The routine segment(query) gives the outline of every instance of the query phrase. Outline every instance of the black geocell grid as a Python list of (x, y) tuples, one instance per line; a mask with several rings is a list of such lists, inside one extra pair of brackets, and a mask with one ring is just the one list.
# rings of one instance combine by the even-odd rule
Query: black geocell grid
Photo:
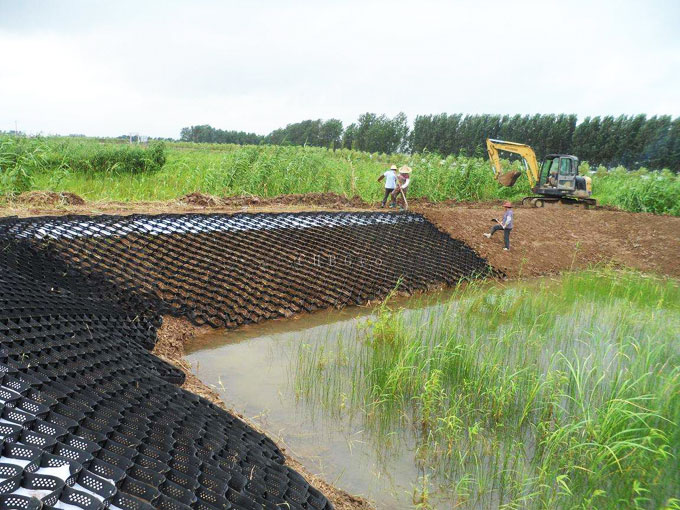
[(43, 508), (208, 510), (215, 509), (332, 509), (324, 496), (284, 463), (284, 456), (273, 442), (231, 414), (176, 386), (184, 380), (182, 372), (151, 354), (163, 313), (187, 318), (196, 324), (226, 327), (332, 306), (360, 303), (385, 296), (398, 282), (406, 292), (491, 274), (491, 268), (467, 246), (442, 233), (419, 214), (357, 213), (303, 213), (291, 214), (80, 216), (0, 220), (0, 508), (21, 509)]

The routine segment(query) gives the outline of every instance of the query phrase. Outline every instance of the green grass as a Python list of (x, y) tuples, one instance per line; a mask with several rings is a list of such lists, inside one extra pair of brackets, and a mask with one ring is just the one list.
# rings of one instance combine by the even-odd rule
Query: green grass
[(135, 174), (151, 177), (166, 164), (165, 144), (161, 142), (153, 142), (146, 147), (134, 145), (107, 143), (102, 144), (88, 140), (56, 138), (46, 139), (30, 139), (22, 137), (0, 136), (0, 190), (5, 193), (16, 193), (33, 189), (48, 189), (40, 187), (45, 178), (50, 191), (69, 191), (65, 189), (57, 189), (62, 186), (61, 182), (70, 180), (87, 182), (106, 180), (110, 181), (123, 180)]
[(564, 275), (558, 280), (494, 287), (476, 283), (460, 289), (440, 315), (408, 314), (384, 304), (362, 338), (341, 340), (334, 348), (301, 346), (294, 372), (297, 395), (332, 415), (349, 414), (371, 432), (389, 460), (389, 451), (404, 442), (404, 434), (414, 437), (417, 445), (416, 459), (424, 474), (419, 496), (444, 489), (454, 508), (680, 509), (680, 505), (680, 456), (680, 287), (677, 282), (634, 273), (602, 269)]
[[(375, 179), (391, 164), (407, 164), (415, 169), (409, 194), (413, 197), (426, 197), (431, 200), (480, 201), (502, 199), (517, 200), (531, 193), (526, 178), (522, 177), (514, 188), (501, 187), (495, 181), (486, 158), (455, 156), (443, 158), (435, 154), (396, 155), (372, 154), (348, 150), (331, 150), (313, 147), (249, 146), (212, 144), (170, 143), (164, 152), (159, 146), (148, 149), (90, 139), (46, 138), (29, 139), (0, 136), (0, 194), (13, 194), (29, 190), (66, 191), (73, 192), (88, 200), (146, 201), (175, 199), (194, 191), (220, 196), (253, 195), (264, 197), (295, 193), (333, 192), (374, 202), (381, 197), (382, 189)], [(600, 172), (592, 177), (595, 195), (601, 202), (629, 210), (680, 215), (680, 178), (669, 172)]]
[(600, 170), (593, 179), (598, 185), (598, 191), (597, 196), (602, 204), (612, 205), (622, 209), (634, 212), (641, 212), (664, 213), (680, 217), (680, 177), (667, 170), (660, 172), (651, 172), (645, 169), (641, 169), (635, 172), (628, 172), (624, 167), (619, 167), (605, 174)]
[(403, 155), (388, 156), (347, 150), (334, 151), (311, 147), (253, 146), (191, 144), (171, 144), (165, 165), (160, 172), (132, 174), (128, 172), (84, 173), (68, 168), (41, 168), (31, 174), (30, 189), (74, 192), (89, 200), (165, 200), (174, 199), (195, 191), (221, 196), (252, 195), (271, 197), (283, 194), (319, 192), (336, 192), (349, 197), (358, 196), (368, 201), (377, 201), (381, 196), (381, 185), (375, 181), (390, 164), (409, 164), (417, 170), (410, 196), (426, 197), (436, 201), (448, 199), (465, 200), (484, 200), (496, 198), (517, 198), (529, 191), (518, 186), (514, 189), (498, 188), (486, 163), (478, 158), (452, 157), (445, 159), (432, 155), (418, 155), (411, 157)]

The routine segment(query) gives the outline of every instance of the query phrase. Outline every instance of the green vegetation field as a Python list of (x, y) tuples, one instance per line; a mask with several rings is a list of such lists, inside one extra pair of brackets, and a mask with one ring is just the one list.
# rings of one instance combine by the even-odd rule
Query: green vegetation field
[[(495, 182), (486, 157), (442, 156), (429, 153), (383, 155), (342, 149), (334, 151), (322, 148), (260, 145), (256, 146), (151, 142), (147, 148), (108, 141), (65, 138), (28, 138), (0, 136), (0, 194), (7, 197), (30, 190), (67, 191), (76, 193), (89, 201), (110, 200), (126, 201), (171, 200), (192, 192), (200, 192), (219, 196), (252, 195), (268, 197), (284, 194), (316, 192), (335, 192), (350, 197), (357, 196), (367, 201), (377, 201), (381, 193), (377, 178), (389, 164), (408, 164), (414, 168), (411, 196), (428, 198), (433, 201), (453, 200), (470, 201), (501, 199), (517, 199), (530, 194), (526, 178), (521, 178), (515, 188), (502, 188)], [(680, 178), (670, 171), (650, 172), (643, 169), (632, 172), (620, 167), (611, 171), (600, 168), (592, 175), (595, 198), (600, 202), (628, 210), (680, 215)]]

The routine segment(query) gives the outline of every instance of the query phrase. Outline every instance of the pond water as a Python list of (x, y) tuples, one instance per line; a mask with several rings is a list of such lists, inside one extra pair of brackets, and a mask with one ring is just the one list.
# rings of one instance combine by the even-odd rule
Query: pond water
[[(414, 507), (414, 492), (427, 478), (415, 459), (415, 440), (408, 432), (398, 438), (398, 449), (383, 440), (378, 442), (362, 426), (361, 420), (352, 420), (352, 413), (331, 416), (318, 405), (297, 397), (295, 389), (295, 371), (301, 345), (333, 349), (337, 342), (363, 334), (365, 322), (375, 316), (372, 307), (353, 307), (340, 310), (328, 310), (300, 316), (293, 319), (279, 320), (244, 327), (236, 331), (218, 332), (200, 337), (187, 347), (187, 358), (198, 377), (216, 390), (227, 405), (259, 425), (270, 435), (286, 446), (289, 453), (311, 471), (352, 494), (361, 495), (376, 503), (378, 509), (405, 509)], [(438, 314), (453, 292), (445, 290), (405, 300), (399, 298), (395, 304), (405, 309), (407, 314), (417, 311), (420, 317), (424, 314)], [(447, 508), (444, 495), (430, 494), (429, 503), (434, 508)]]
[[(367, 497), (380, 509), (464, 509), (576, 507), (608, 489), (612, 509), (636, 496), (638, 489), (628, 472), (646, 473), (652, 508), (678, 492), (673, 485), (658, 481), (672, 479), (680, 452), (675, 425), (680, 419), (671, 401), (677, 391), (680, 327), (678, 287), (671, 282), (632, 272), (592, 271), (510, 283), (476, 282), (462, 292), (452, 290), (390, 301), (385, 315), (378, 308), (358, 307), (330, 310), (198, 337), (187, 349), (187, 358), (198, 378), (213, 387), (230, 407), (261, 427), (309, 470), (350, 493)], [(610, 470), (606, 465), (614, 450), (626, 453), (615, 458), (627, 467)], [(657, 454), (644, 446), (667, 440)], [(652, 417), (658, 429), (643, 424)]]

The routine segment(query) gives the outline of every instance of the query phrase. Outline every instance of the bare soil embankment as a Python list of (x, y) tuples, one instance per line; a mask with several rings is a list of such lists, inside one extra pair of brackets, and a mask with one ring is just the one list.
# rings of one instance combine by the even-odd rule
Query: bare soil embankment
[(107, 201), (88, 202), (73, 193), (59, 193), (40, 191), (30, 191), (9, 199), (5, 199), (0, 208), (0, 217), (8, 216), (31, 217), (29, 216), (80, 214), (86, 215), (97, 214), (126, 215), (138, 213), (154, 214), (169, 213), (189, 213), (208, 212), (212, 213), (259, 212), (288, 212), (329, 210), (333, 211), (344, 210), (368, 210), (372, 207), (358, 197), (350, 198), (334, 193), (293, 194), (267, 198), (249, 196), (218, 197), (200, 193), (191, 193), (176, 200), (162, 201), (137, 201), (133, 202)]
[(680, 277), (680, 218), (600, 209), (588, 210), (576, 207), (558, 206), (541, 209), (519, 207), (515, 209), (510, 251), (504, 252), (502, 231), (489, 240), (481, 235), (493, 226), (492, 218), (502, 216), (503, 210), (498, 206), (474, 207), (458, 206), (446, 208), (414, 208), (453, 237), (463, 241), (488, 260), (494, 268), (504, 271), (508, 277), (535, 276), (557, 273), (564, 270), (584, 268), (594, 264), (603, 263), (676, 277)]

